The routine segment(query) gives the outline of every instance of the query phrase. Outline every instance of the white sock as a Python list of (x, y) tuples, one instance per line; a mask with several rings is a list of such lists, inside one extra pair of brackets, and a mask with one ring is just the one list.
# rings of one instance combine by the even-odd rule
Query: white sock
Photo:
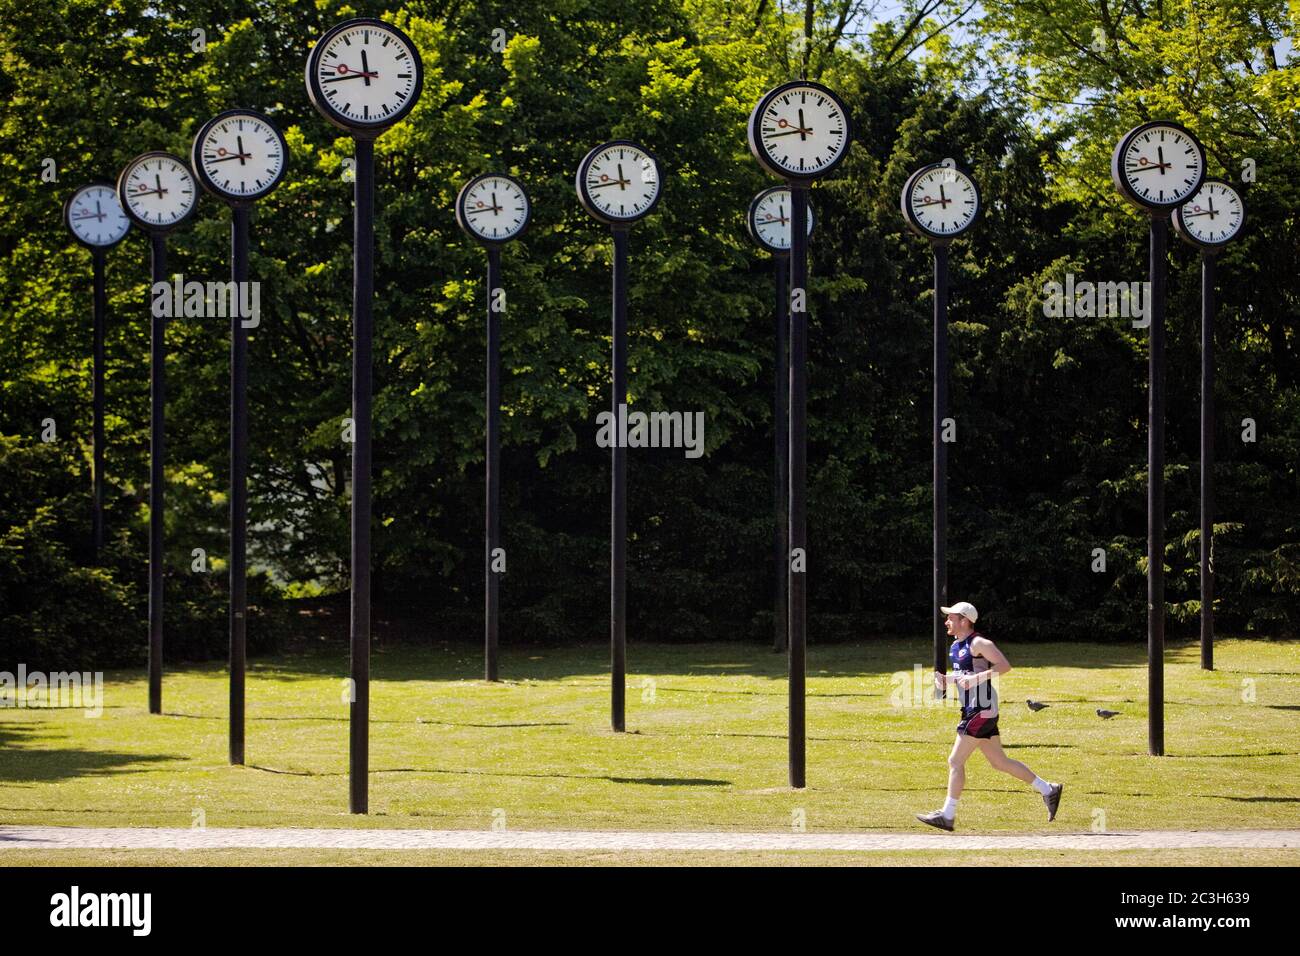
[(943, 817), (949, 820), (954, 820), (958, 802), (958, 800), (950, 797), (945, 800), (945, 802), (941, 812)]
[(1053, 785), (1035, 775), (1035, 779), (1032, 782), (1032, 786), (1041, 794), (1044, 796), (1048, 795)]

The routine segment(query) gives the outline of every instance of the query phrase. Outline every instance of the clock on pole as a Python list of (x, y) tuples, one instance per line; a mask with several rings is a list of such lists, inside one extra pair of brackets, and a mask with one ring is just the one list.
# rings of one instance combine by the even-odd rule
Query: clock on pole
[(503, 245), (521, 236), (529, 224), (531, 208), (524, 186), (512, 176), (499, 173), (489, 173), (470, 179), (458, 194), (455, 207), (457, 223), (469, 237), (485, 247), (487, 258), (486, 363), (485, 538), (485, 680), (498, 681), (499, 609), (499, 583), (506, 566), (506, 555), (500, 544), (500, 375), (499, 366), (500, 318), (506, 309), (506, 297), (501, 278), (501, 252)]
[(92, 449), (92, 550), (96, 559), (104, 541), (103, 506), (104, 438), (104, 385), (105, 363), (104, 344), (107, 303), (105, 284), (106, 252), (126, 237), (132, 223), (122, 209), (114, 186), (108, 182), (96, 181), (81, 187), (71, 194), (64, 205), (63, 214), (65, 224), (76, 240), (90, 251), (92, 256), (93, 346), (92, 399), (93, 410)]
[(784, 557), (788, 567), (789, 753), (789, 781), (793, 788), (805, 787), (806, 749), (805, 717), (807, 568), (808, 554), (806, 511), (806, 415), (808, 192), (813, 183), (834, 171), (847, 156), (853, 130), (848, 110), (838, 95), (822, 84), (802, 79), (776, 86), (761, 97), (749, 117), (747, 132), (749, 148), (762, 169), (784, 181), (791, 194), (789, 271), (790, 325), (788, 524), (789, 528), (788, 554)]
[[(124, 167), (117, 180), (117, 192), (122, 208), (134, 225), (148, 235), (150, 241), (152, 284), (167, 281), (166, 240), (169, 233), (182, 225), (193, 215), (198, 199), (198, 186), (189, 166), (181, 159), (166, 152), (150, 151), (135, 157)], [(149, 713), (161, 713), (163, 618), (164, 443), (165, 351), (165, 317), (151, 314), (151, 361), (150, 514), (148, 613), (149, 619)]]
[(902, 189), (900, 204), (904, 219), (911, 231), (931, 243), (934, 267), (932, 454), (933, 458), (932, 639), (932, 650), (935, 670), (941, 674), (947, 669), (947, 643), (943, 617), (938, 609), (949, 604), (946, 549), (948, 485), (947, 478), (947, 449), (943, 431), (948, 412), (949, 374), (947, 348), (949, 280), (948, 246), (953, 240), (967, 232), (975, 223), (982, 209), (979, 189), (972, 176), (949, 160), (922, 166), (910, 176)]
[(1164, 502), (1165, 316), (1168, 226), (1170, 214), (1199, 191), (1205, 174), (1205, 153), (1198, 139), (1183, 126), (1166, 120), (1143, 123), (1122, 135), (1111, 156), (1111, 176), (1120, 194), (1149, 218), (1149, 316), (1148, 567), (1148, 745), (1151, 756), (1164, 754), (1164, 691), (1163, 670), (1165, 624), (1164, 579)]
[[(231, 279), (239, 291), (249, 280), (249, 236), (252, 203), (268, 195), (281, 181), (287, 168), (288, 148), (285, 139), (269, 116), (251, 110), (235, 109), (221, 113), (202, 126), (194, 140), (191, 155), (192, 167), (205, 190), (231, 206)], [(231, 315), (230, 378), (230, 577), (229, 636), (230, 673), (229, 686), (229, 760), (232, 765), (244, 764), (247, 588), (247, 487), (248, 441), (247, 384), (248, 316), (241, 316), (237, 307)], [(236, 302), (248, 300), (238, 291)]]
[(1172, 213), (1172, 223), (1178, 236), (1201, 252), (1202, 327), (1201, 332), (1201, 434), (1200, 487), (1201, 510), (1200, 541), (1200, 619), (1201, 667), (1207, 670), (1213, 670), (1214, 602), (1213, 535), (1214, 495), (1213, 479), (1215, 406), (1214, 397), (1215, 358), (1214, 346), (1215, 291), (1218, 253), (1240, 234), (1246, 217), (1244, 201), (1235, 188), (1223, 180), (1206, 178), (1197, 193)]
[[(774, 321), (775, 344), (774, 359), (774, 513), (775, 517), (774, 542), (775, 593), (774, 612), (774, 650), (781, 653), (788, 649), (788, 603), (787, 584), (788, 525), (787, 502), (788, 476), (788, 342), (789, 338), (788, 287), (792, 194), (787, 186), (775, 186), (759, 191), (749, 206), (746, 223), (751, 240), (772, 255), (775, 296)], [(809, 205), (807, 231), (810, 236), (814, 226), (812, 209)]]
[[(662, 180), (659, 162), (646, 148), (627, 140), (615, 140), (593, 148), (581, 161), (575, 178), (579, 201), (591, 216), (611, 228), (613, 243), (612, 340), (612, 410), (615, 421), (620, 420), (620, 408), (626, 404), (626, 327), (628, 238), (631, 225), (653, 212), (661, 197)], [(619, 433), (611, 447), (611, 726), (615, 732), (625, 731), (626, 614), (626, 451)]]
[(422, 60), (410, 37), (396, 26), (374, 18), (354, 18), (341, 23), (327, 31), (313, 47), (306, 62), (305, 79), (310, 102), (326, 120), (351, 134), (355, 145), (354, 218), (353, 404), (354, 437), (352, 462), (350, 672), (352, 683), (349, 728), (349, 804), (352, 813), (368, 813), (368, 756), (370, 617), (371, 429), (373, 310), (374, 140), (412, 111), (423, 88)]

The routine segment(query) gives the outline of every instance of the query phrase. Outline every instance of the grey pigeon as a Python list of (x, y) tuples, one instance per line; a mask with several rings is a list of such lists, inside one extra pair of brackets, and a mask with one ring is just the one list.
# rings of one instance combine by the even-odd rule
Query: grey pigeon
[(1027, 699), (1026, 704), (1031, 711), (1037, 712), (1050, 706), (1050, 705), (1030, 699)]
[(1109, 719), (1119, 714), (1121, 712), (1102, 709), (1097, 709), (1096, 714), (1104, 719)]

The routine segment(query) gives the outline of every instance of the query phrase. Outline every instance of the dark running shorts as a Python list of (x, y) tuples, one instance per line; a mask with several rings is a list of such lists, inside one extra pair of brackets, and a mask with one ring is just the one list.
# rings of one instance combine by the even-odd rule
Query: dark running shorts
[(977, 739), (988, 739), (999, 735), (997, 716), (987, 717), (978, 713), (961, 720), (957, 727), (957, 734), (970, 736)]

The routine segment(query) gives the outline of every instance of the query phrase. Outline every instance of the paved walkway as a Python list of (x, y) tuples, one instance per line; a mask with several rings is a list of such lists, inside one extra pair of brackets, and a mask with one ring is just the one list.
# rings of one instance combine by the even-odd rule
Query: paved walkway
[(390, 829), (208, 828), (96, 828), (33, 826), (0, 826), (0, 850), (109, 849), (167, 849), (180, 850), (285, 848), (395, 850), (424, 849), (463, 850), (697, 851), (768, 851), (791, 850), (842, 851), (953, 850), (1117, 850), (1232, 848), (1300, 848), (1300, 830), (1154, 831), (1097, 833), (1085, 832), (1050, 835), (1003, 835), (903, 833), (774, 833), (582, 831), (497, 831)]

